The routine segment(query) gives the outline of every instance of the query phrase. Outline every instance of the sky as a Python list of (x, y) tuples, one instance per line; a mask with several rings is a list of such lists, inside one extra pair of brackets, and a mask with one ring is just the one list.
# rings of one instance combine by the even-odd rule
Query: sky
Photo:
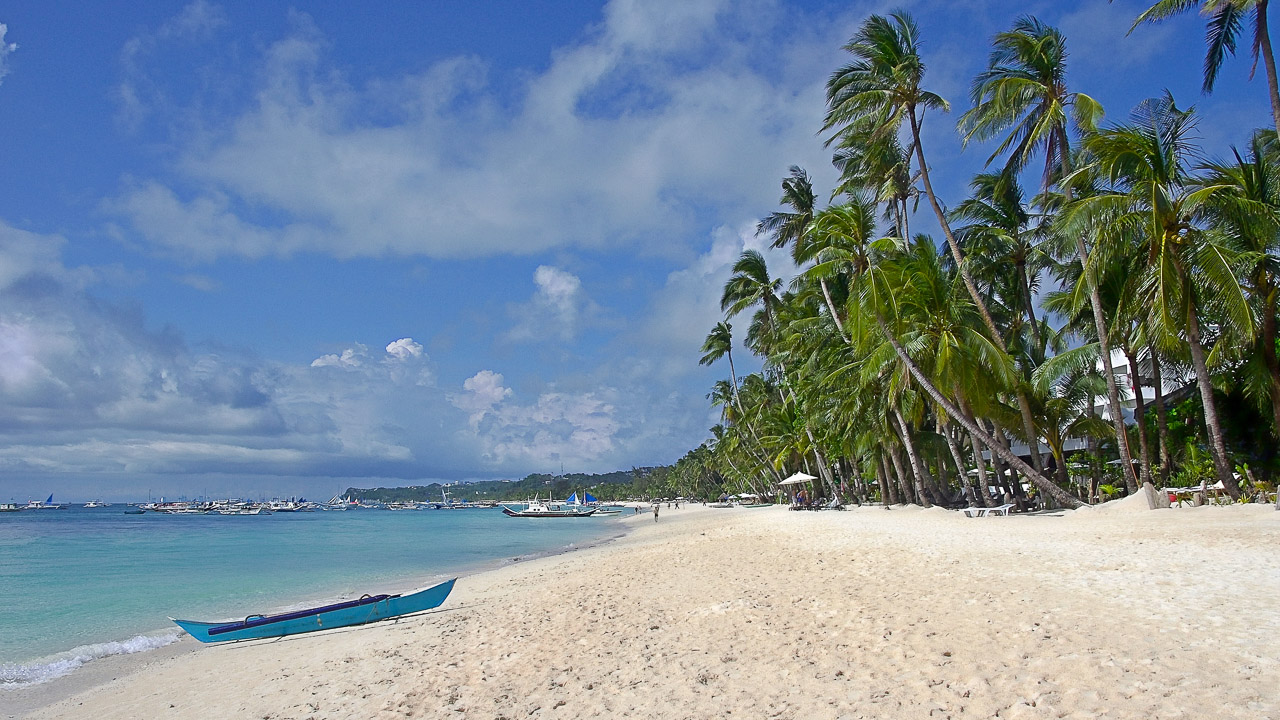
[[(896, 8), (888, 3), (767, 0), (432, 0), (356, 4), (327, 0), (239, 3), (196, 1), (12, 3), (0, 13), (0, 501), (213, 495), (326, 497), (345, 488), (520, 477), (532, 472), (601, 472), (673, 462), (704, 440), (718, 417), (705, 395), (729, 368), (698, 366), (699, 346), (720, 315), (718, 295), (743, 249), (765, 249), (754, 224), (779, 207), (780, 183), (792, 164), (806, 168), (824, 199), (837, 178), (821, 136), (825, 80), (849, 56), (840, 49), (867, 15)], [(1068, 38), (1070, 85), (1102, 102), (1109, 122), (1122, 122), (1136, 103), (1169, 89), (1181, 105), (1196, 105), (1205, 153), (1219, 158), (1270, 121), (1262, 72), (1250, 83), (1247, 36), (1211, 96), (1200, 93), (1204, 23), (1193, 13), (1125, 35), (1144, 2), (929, 2), (903, 3), (922, 27), (927, 87), (950, 101), (952, 110), (925, 118), (925, 147), (942, 200), (957, 204), (992, 148), (961, 146), (954, 121), (968, 106), (968, 84), (986, 62), (989, 38), (1026, 12), (1060, 28)], [(766, 253), (777, 274), (795, 272), (781, 252)], [(742, 374), (755, 368), (739, 343), (734, 357)]]

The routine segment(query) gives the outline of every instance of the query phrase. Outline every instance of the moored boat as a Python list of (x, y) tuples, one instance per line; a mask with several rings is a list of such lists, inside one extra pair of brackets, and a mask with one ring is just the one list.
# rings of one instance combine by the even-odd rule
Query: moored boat
[(26, 505), (24, 509), (33, 510), (60, 509), (65, 509), (66, 506), (62, 504), (53, 503), (53, 495), (51, 494), (45, 502), (31, 501)]
[(593, 507), (572, 507), (561, 505), (553, 505), (536, 498), (526, 502), (526, 507), (522, 510), (514, 510), (505, 504), (501, 506), (504, 514), (510, 517), (532, 517), (547, 518), (570, 517), (587, 517), (596, 513), (597, 509)]
[(13, 503), (0, 503), (0, 512), (15, 512), (20, 511), (24, 509), (24, 507)]
[(455, 578), (429, 588), (406, 595), (365, 595), (360, 599), (270, 616), (251, 615), (240, 621), (215, 623), (170, 619), (200, 642), (209, 643), (251, 639), (278, 637), (341, 627), (364, 624), (432, 609), (441, 605), (450, 593), (457, 578)]

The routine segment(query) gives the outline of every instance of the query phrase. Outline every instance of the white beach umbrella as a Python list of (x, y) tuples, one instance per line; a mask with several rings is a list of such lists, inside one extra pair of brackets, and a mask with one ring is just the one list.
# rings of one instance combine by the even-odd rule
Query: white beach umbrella
[(797, 485), (817, 479), (816, 477), (804, 473), (798, 472), (778, 484), (781, 486), (786, 486)]

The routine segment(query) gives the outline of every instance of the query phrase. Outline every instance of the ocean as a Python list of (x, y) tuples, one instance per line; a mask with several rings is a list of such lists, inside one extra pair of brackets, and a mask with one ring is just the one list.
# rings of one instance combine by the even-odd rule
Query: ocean
[(127, 515), (123, 504), (109, 507), (0, 513), (0, 691), (50, 681), (102, 656), (146, 651), (174, 642), (180, 634), (167, 617), (202, 620), (236, 619), (254, 613), (268, 613), (371, 594), (403, 592), (518, 558), (564, 551), (618, 534), (617, 516), (559, 520), (514, 519), (490, 509), (397, 511), (353, 510), (338, 512), (277, 513), (267, 516)]

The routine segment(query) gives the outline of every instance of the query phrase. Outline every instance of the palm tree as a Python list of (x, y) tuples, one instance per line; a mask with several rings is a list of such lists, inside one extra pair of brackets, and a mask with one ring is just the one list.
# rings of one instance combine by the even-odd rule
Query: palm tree
[[(1043, 491), (1067, 507), (1078, 507), (1081, 503), (1025, 462), (999, 441), (939, 389), (933, 378), (922, 369), (894, 325), (899, 322), (899, 293), (910, 284), (904, 281), (902, 270), (893, 264), (900, 240), (893, 238), (883, 238), (871, 244), (867, 256), (875, 259), (854, 279), (855, 295), (860, 309), (869, 315), (911, 379), (943, 411), (989, 448), (991, 452), (1029, 479)], [(994, 365), (1008, 361), (1008, 356), (990, 338), (983, 336), (993, 354), (987, 357), (988, 365)]]
[(1013, 299), (1026, 318), (1035, 346), (1042, 345), (1040, 325), (1036, 318), (1032, 290), (1034, 279), (1046, 262), (1037, 245), (1036, 228), (1032, 226), (1033, 219), (1023, 203), (1022, 190), (1015, 175), (1008, 171), (999, 173), (981, 173), (970, 182), (972, 196), (960, 203), (951, 214), (953, 219), (971, 223), (956, 230), (957, 236), (965, 247), (972, 261), (981, 263), (989, 269), (992, 276), (1005, 275), (1012, 268), (1016, 295)]
[(1277, 357), (1277, 314), (1280, 303), (1280, 154), (1270, 131), (1261, 131), (1253, 136), (1249, 154), (1243, 157), (1233, 148), (1235, 163), (1210, 163), (1206, 165), (1207, 175), (1199, 183), (1210, 194), (1209, 210), (1215, 224), (1231, 233), (1257, 259), (1247, 273), (1247, 287), (1253, 298), (1260, 325), (1255, 343), (1246, 349), (1246, 389), (1248, 394), (1269, 399), (1274, 431), (1280, 435), (1280, 361)]
[(926, 66), (921, 59), (919, 31), (912, 17), (902, 10), (886, 16), (874, 15), (868, 18), (843, 49), (853, 55), (856, 60), (833, 73), (827, 84), (828, 109), (822, 131), (840, 128), (828, 143), (843, 136), (864, 137), (873, 140), (896, 136), (904, 120), (908, 125), (912, 142), (909, 151), (914, 153), (920, 179), (958, 267), (992, 337), (998, 341), (1000, 334), (963, 260), (962, 252), (951, 230), (944, 211), (933, 190), (921, 140), (922, 114), (929, 109), (949, 111), (949, 104), (938, 95), (921, 87)]
[(1269, 0), (1159, 0), (1140, 15), (1134, 22), (1130, 32), (1140, 24), (1158, 22), (1176, 14), (1197, 8), (1207, 17), (1206, 38), (1207, 49), (1203, 72), (1204, 77), (1203, 90), (1208, 95), (1212, 90), (1226, 55), (1234, 55), (1244, 16), (1252, 10), (1253, 39), (1251, 53), (1254, 63), (1250, 73), (1252, 79), (1258, 60), (1262, 59), (1268, 83), (1269, 97), (1276, 132), (1280, 134), (1280, 90), (1268, 26), (1267, 15)]
[(732, 327), (729, 323), (721, 321), (717, 323), (705, 340), (700, 350), (705, 354), (699, 360), (700, 365), (709, 366), (723, 357), (727, 357), (731, 371), (730, 379), (733, 391), (733, 399), (741, 413), (742, 407), (738, 391), (738, 381), (732, 355)]
[(1135, 301), (1153, 310), (1150, 328), (1171, 348), (1186, 342), (1197, 378), (1217, 478), (1233, 498), (1239, 495), (1217, 413), (1206, 348), (1203, 314), (1212, 312), (1220, 333), (1252, 340), (1254, 317), (1235, 272), (1240, 258), (1219, 233), (1203, 228), (1195, 222), (1204, 214), (1210, 193), (1198, 191), (1188, 165), (1196, 153), (1189, 137), (1194, 127), (1194, 112), (1179, 110), (1170, 95), (1144, 102), (1133, 112), (1131, 124), (1099, 132), (1085, 139), (1085, 148), (1093, 158), (1092, 167), (1112, 184), (1111, 190), (1075, 201), (1064, 211), (1064, 228), (1076, 232), (1089, 225), (1103, 229), (1099, 241), (1122, 248), (1137, 239), (1144, 244), (1148, 261), (1143, 273), (1134, 279)]
[[(1103, 114), (1102, 106), (1087, 95), (1066, 89), (1066, 41), (1058, 30), (1028, 15), (1017, 19), (1011, 30), (995, 36), (987, 70), (974, 79), (970, 92), (974, 107), (959, 119), (965, 140), (988, 140), (1013, 127), (1012, 131), (1001, 143), (987, 163), (1006, 150), (1011, 150), (1006, 169), (1016, 172), (1026, 165), (1037, 151), (1044, 154), (1043, 186), (1046, 192), (1052, 181), (1071, 172), (1068, 117), (1077, 132), (1091, 132)], [(1075, 235), (1076, 254), (1086, 276), (1107, 386), (1113, 424), (1129, 491), (1136, 490), (1130, 450), (1120, 406), (1119, 389), (1115, 383), (1105, 313), (1083, 236)], [(1068, 202), (1072, 189), (1066, 188)]]
[[(827, 84), (828, 109), (822, 131), (840, 128), (829, 142), (843, 136), (879, 139), (897, 135), (904, 120), (908, 124), (919, 177), (963, 281), (994, 343), (1007, 352), (1000, 332), (964, 260), (963, 252), (951, 229), (945, 212), (933, 189), (922, 145), (921, 126), (923, 113), (929, 109), (948, 110), (949, 106), (943, 98), (922, 88), (925, 67), (920, 55), (919, 29), (909, 14), (899, 11), (887, 16), (873, 15), (867, 19), (843, 49), (854, 56), (854, 61), (833, 73)], [(1017, 392), (1024, 430), (1029, 437), (1036, 435), (1025, 391), (1019, 388)], [(1032, 454), (1036, 474), (1040, 474), (1040, 457)]]
[(1045, 154), (1044, 184), (1046, 188), (1069, 160), (1068, 125), (1087, 131), (1094, 129), (1103, 114), (1102, 106), (1088, 95), (1068, 91), (1065, 80), (1065, 40), (1059, 31), (1032, 16), (1023, 16), (1016, 19), (1011, 30), (995, 35), (987, 69), (974, 79), (970, 91), (973, 108), (962, 115), (958, 124), (965, 142), (990, 140), (1012, 128), (987, 161), (988, 166), (1001, 154), (1009, 152), (1006, 169), (1015, 173), (1027, 166), (1036, 152)]
[(816, 200), (810, 179), (806, 171), (798, 166), (792, 166), (789, 170), (789, 176), (782, 181), (783, 195), (779, 202), (792, 210), (773, 213), (758, 223), (756, 234), (770, 236), (772, 247), (781, 248), (799, 241), (802, 237), (815, 212)]

